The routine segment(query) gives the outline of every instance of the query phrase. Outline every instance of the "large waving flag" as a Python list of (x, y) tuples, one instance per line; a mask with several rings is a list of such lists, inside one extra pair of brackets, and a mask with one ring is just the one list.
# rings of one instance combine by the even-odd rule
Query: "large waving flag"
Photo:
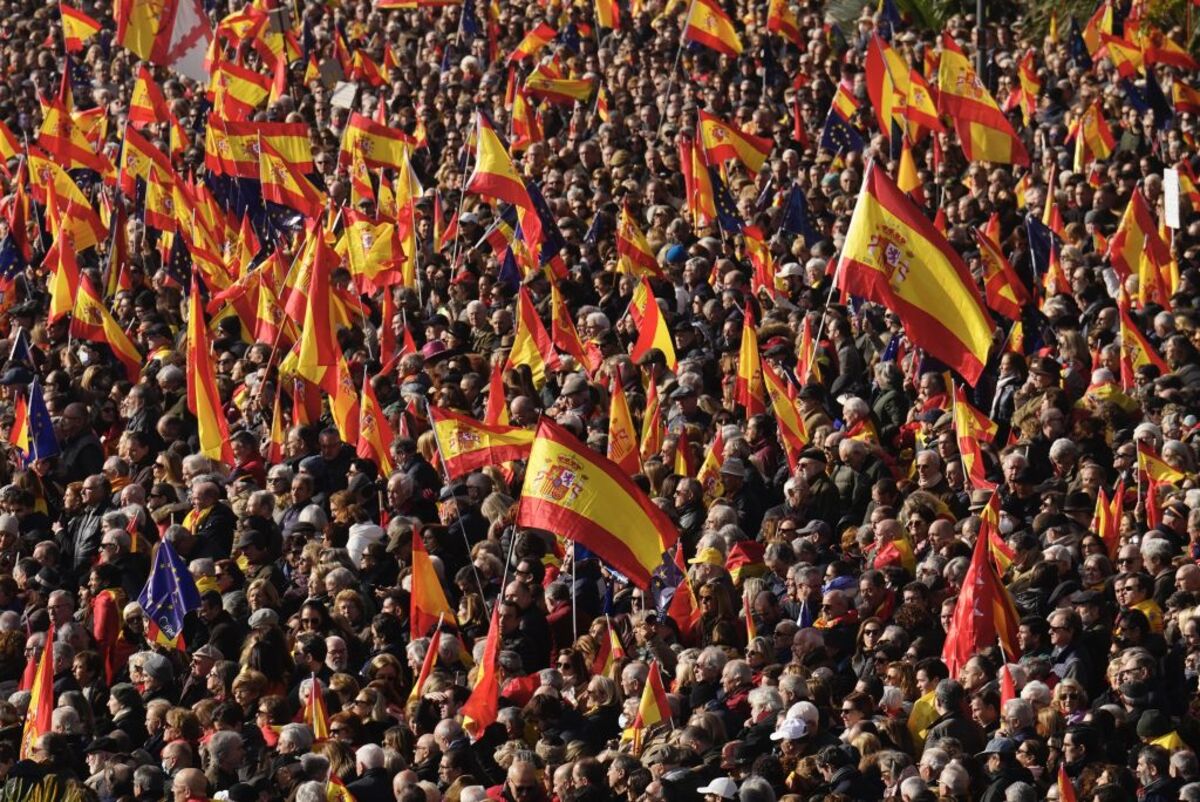
[(1138, 368), (1148, 365), (1152, 365), (1158, 368), (1161, 374), (1169, 373), (1170, 369), (1154, 347), (1134, 323), (1131, 317), (1128, 297), (1122, 292), (1118, 301), (1119, 323), (1119, 330), (1121, 341), (1121, 375), (1122, 389), (1127, 391), (1136, 385), (1135, 374)]
[(787, 0), (769, 0), (767, 27), (769, 31), (780, 34), (783, 38), (799, 48), (804, 49), (806, 44), (801, 32), (798, 16)]
[[(488, 465), (496, 465), (507, 461), (526, 459), (534, 440), (534, 431), (518, 427), (484, 423), (463, 415), (431, 405), (428, 409), (428, 415), (440, 452), (443, 465), (449, 478), (453, 479)], [(493, 373), (498, 376), (501, 371), (497, 370)]]
[(1107, 159), (1116, 147), (1116, 140), (1106, 119), (1099, 100), (1095, 100), (1070, 127), (1066, 141), (1075, 143), (1073, 170), (1080, 172), (1093, 161)]
[(757, 414), (765, 413), (763, 378), (763, 373), (753, 312), (748, 298), (744, 307), (743, 324), (734, 392), (734, 401), (743, 407), (747, 418)]
[(1000, 580), (995, 566), (989, 556), (990, 536), (981, 531), (976, 541), (971, 562), (964, 578), (947, 634), (942, 657), (952, 675), (956, 676), (960, 668), (974, 655), (995, 644), (998, 637), (1009, 660), (1017, 659), (1021, 653), (1017, 640), (1018, 616), (1008, 591)]
[(668, 517), (612, 462), (584, 446), (564, 428), (544, 417), (539, 425), (529, 459), (516, 517), (517, 526), (545, 529), (577, 542), (596, 554), (642, 589), (648, 588), (653, 573), (662, 563), (663, 555), (678, 539), (678, 531)]
[(307, 217), (314, 218), (319, 216), (326, 202), (326, 196), (319, 190), (287, 159), (272, 147), (266, 139), (260, 136), (259, 141), (260, 160), (259, 165), (259, 178), (264, 199), (293, 209)]
[(968, 268), (942, 235), (877, 164), (870, 165), (847, 234), (837, 271), (838, 286), (846, 291), (882, 303), (901, 317), (910, 341), (961, 374), (973, 387), (981, 374), (991, 346), (993, 327)]
[(124, 368), (127, 378), (133, 382), (137, 382), (142, 365), (142, 356), (124, 331), (109, 312), (88, 276), (84, 274), (81, 278), (70, 325), (70, 332), (73, 336), (109, 346), (113, 354)]
[(979, 79), (967, 58), (948, 34), (943, 34), (942, 41), (943, 45), (938, 75), (938, 109), (952, 118), (965, 156), (972, 161), (985, 161), (1008, 164), (1026, 165), (1030, 163), (1028, 152), (995, 100)]
[(752, 176), (756, 175), (762, 168), (774, 145), (771, 139), (750, 134), (706, 111), (699, 110), (699, 128), (702, 142), (709, 165), (714, 165), (721, 162), (735, 160), (741, 162)]
[(731, 57), (739, 56), (744, 48), (731, 19), (721, 6), (719, 0), (691, 0), (684, 27), (683, 36), (684, 41), (699, 43), (715, 51)]
[(53, 645), (54, 641), (54, 628), (52, 624), (46, 635), (45, 645), (39, 658), (30, 689), (31, 695), (22, 732), (19, 754), (20, 760), (32, 759), (39, 739), (52, 731), (52, 714), (55, 706)]
[(591, 375), (598, 366), (599, 362), (591, 357), (580, 338), (558, 284), (552, 280), (551, 285), (551, 340), (553, 347), (570, 356)]
[(151, 559), (152, 567), (146, 583), (138, 598), (148, 620), (147, 637), (153, 643), (185, 651), (187, 647), (182, 636), (185, 615), (200, 606), (200, 595), (193, 578), (184, 562), (168, 541), (163, 541), (154, 546)]
[(466, 191), (496, 201), (500, 201), (511, 204), (526, 213), (521, 222), (526, 241), (530, 243), (540, 242), (540, 225), (536, 226), (536, 231), (528, 230), (535, 227), (526, 223), (537, 222), (537, 212), (524, 182), (516, 169), (508, 152), (496, 132), (489, 118), (480, 111), (477, 115), (477, 145), (475, 168), (466, 185)]
[(919, 141), (922, 128), (940, 132), (945, 130), (939, 119), (928, 85), (923, 77), (889, 44), (876, 34), (869, 41), (865, 62), (866, 84), (881, 132), (890, 140), (898, 132), (913, 141)]
[(193, 277), (188, 303), (187, 340), (188, 381), (187, 386), (188, 408), (197, 418), (201, 454), (230, 466), (235, 464), (229, 437), (228, 425), (216, 385), (216, 377), (206, 323), (200, 297), (198, 280)]
[(641, 471), (641, 463), (639, 455), (637, 434), (622, 384), (614, 379), (611, 395), (607, 449), (607, 457), (623, 472), (631, 476)]
[(311, 728), (316, 742), (321, 742), (329, 740), (330, 734), (330, 724), (324, 698), (324, 687), (314, 672), (309, 679), (308, 691), (303, 710), (303, 722)]
[(369, 379), (369, 372), (364, 370), (364, 377), (359, 407), (359, 438), (356, 451), (357, 456), (373, 461), (378, 468), (380, 476), (390, 476), (395, 466), (391, 454), (390, 447), (394, 438), (393, 432)]
[(954, 389), (953, 415), (958, 446), (962, 457), (963, 471), (973, 488), (979, 490), (995, 490), (995, 484), (987, 479), (980, 441), (991, 442), (997, 432), (997, 425), (969, 403), (961, 386), (956, 385)]
[(351, 163), (355, 153), (360, 154), (367, 167), (374, 169), (389, 168), (399, 170), (406, 153), (413, 143), (411, 138), (401, 130), (388, 127), (354, 111), (348, 120), (338, 162), (345, 166)]
[(508, 61), (510, 63), (516, 63), (535, 56), (557, 36), (557, 31), (546, 22), (541, 22), (532, 30), (528, 32), (510, 55)]
[(443, 621), (456, 621), (455, 614), (448, 601), (443, 587), (430, 557), (420, 536), (414, 536), (412, 540), (412, 562), (410, 600), (410, 638), (415, 639), (427, 636)]

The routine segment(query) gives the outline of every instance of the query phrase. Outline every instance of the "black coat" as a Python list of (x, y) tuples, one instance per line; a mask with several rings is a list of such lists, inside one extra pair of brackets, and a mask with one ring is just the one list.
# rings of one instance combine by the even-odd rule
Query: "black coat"
[(394, 802), (395, 798), (392, 791), (392, 784), (385, 768), (367, 769), (360, 778), (348, 784), (347, 789), (357, 802)]
[(236, 516), (229, 507), (222, 503), (217, 503), (205, 517), (195, 531), (196, 543), (191, 559), (206, 557), (216, 560), (225, 559), (231, 557), (234, 530), (237, 522)]
[(954, 738), (962, 744), (964, 752), (968, 754), (976, 754), (982, 751), (986, 745), (983, 736), (982, 730), (972, 721), (963, 716), (953, 713), (949, 713), (940, 717), (930, 726), (926, 739), (927, 744), (942, 738)]

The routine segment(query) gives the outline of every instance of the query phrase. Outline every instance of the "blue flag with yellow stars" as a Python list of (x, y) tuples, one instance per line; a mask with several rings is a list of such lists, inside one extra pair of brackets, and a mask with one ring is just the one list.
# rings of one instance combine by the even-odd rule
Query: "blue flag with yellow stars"
[(168, 541), (162, 541), (154, 549), (151, 572), (138, 600), (148, 620), (147, 635), (151, 641), (172, 648), (187, 650), (182, 635), (185, 615), (200, 606), (200, 595), (193, 578), (181, 558)]

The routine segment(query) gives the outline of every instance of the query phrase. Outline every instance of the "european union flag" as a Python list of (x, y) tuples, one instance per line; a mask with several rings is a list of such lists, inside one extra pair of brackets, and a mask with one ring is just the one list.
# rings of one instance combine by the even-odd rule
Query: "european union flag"
[(734, 200), (727, 185), (723, 180), (718, 169), (713, 167), (708, 167), (713, 189), (715, 207), (717, 212), (718, 224), (726, 233), (735, 234), (740, 233), (745, 224), (738, 211)]
[(895, 31), (899, 29), (903, 24), (900, 13), (893, 0), (880, 0), (877, 12), (879, 17), (878, 28), (881, 38), (890, 42)]
[(513, 250), (510, 245), (505, 252), (500, 268), (497, 279), (498, 283), (506, 288), (509, 292), (516, 292), (520, 285), (521, 281), (521, 272), (517, 265)]
[(544, 266), (560, 255), (562, 249), (566, 247), (566, 243), (558, 227), (556, 220), (549, 207), (537, 183), (533, 181), (527, 181), (526, 187), (534, 208), (542, 226), (542, 240), (539, 261), (540, 266)]
[(194, 581), (184, 562), (168, 542), (163, 541), (154, 548), (151, 572), (138, 600), (149, 621), (147, 634), (152, 641), (168, 647), (187, 650), (182, 635), (185, 617), (188, 612), (200, 608), (200, 596)]
[(857, 130), (835, 110), (831, 109), (826, 119), (819, 144), (820, 148), (837, 155), (849, 152), (859, 152), (863, 150), (865, 145), (861, 136)]
[(17, 329), (13, 339), (13, 343), (10, 351), (9, 362), (24, 365), (32, 369), (36, 367), (26, 331), (23, 327)]
[(1153, 70), (1149, 70), (1146, 79), (1146, 88), (1144, 94), (1149, 107), (1153, 111), (1156, 129), (1163, 130), (1170, 126), (1174, 116), (1173, 104), (1167, 100)]
[(477, 15), (475, 4), (475, 0), (464, 0), (461, 11), (461, 26), (463, 34), (472, 39), (477, 38), (482, 36), (483, 27)]
[(793, 184), (786, 202), (784, 216), (780, 223), (782, 229), (794, 235), (802, 235), (807, 246), (812, 247), (821, 239), (812, 228), (808, 217), (807, 202), (803, 190), (798, 185)]
[(1028, 214), (1025, 220), (1026, 232), (1033, 264), (1034, 275), (1039, 276), (1045, 273), (1049, 267), (1054, 233), (1033, 214)]
[(11, 234), (7, 234), (0, 243), (0, 277), (7, 282), (13, 279), (25, 268), (25, 262), (18, 246)]
[(1075, 62), (1075, 66), (1084, 70), (1090, 70), (1093, 63), (1084, 41), (1077, 20), (1072, 16), (1068, 36), (1069, 57)]
[(607, 232), (609, 228), (606, 222), (605, 214), (601, 212), (597, 212), (594, 216), (592, 221), (583, 239), (584, 244), (595, 246), (598, 242)]
[(39, 382), (35, 379), (30, 385), (27, 406), (27, 441), (25, 450), (27, 462), (58, 456), (61, 452), (53, 427), (51, 417), (46, 406)]

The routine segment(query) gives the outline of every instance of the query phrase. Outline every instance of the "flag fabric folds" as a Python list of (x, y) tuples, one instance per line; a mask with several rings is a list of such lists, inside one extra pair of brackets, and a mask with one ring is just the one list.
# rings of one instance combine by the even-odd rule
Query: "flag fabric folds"
[(965, 157), (971, 161), (985, 161), (1026, 166), (1031, 162), (1028, 152), (995, 100), (979, 79), (967, 58), (948, 34), (943, 34), (943, 45), (938, 75), (938, 109), (952, 117)]
[(70, 331), (73, 336), (109, 346), (114, 356), (122, 365), (129, 380), (137, 383), (142, 365), (142, 356), (133, 343), (105, 306), (100, 295), (87, 276), (80, 277), (79, 289), (72, 312)]
[(488, 465), (495, 465), (506, 461), (526, 459), (534, 440), (534, 431), (518, 427), (484, 423), (463, 415), (431, 405), (428, 409), (429, 419), (439, 446), (442, 463), (448, 477), (453, 479)]
[(611, 461), (587, 448), (565, 429), (544, 417), (538, 427), (528, 461), (516, 517), (516, 525), (548, 530), (574, 541), (588, 549), (626, 576), (637, 587), (648, 589), (653, 572), (661, 565), (664, 553), (677, 541), (678, 531), (668, 517)]
[(188, 409), (196, 416), (197, 421), (201, 454), (230, 466), (235, 464), (229, 437), (228, 425), (217, 389), (215, 367), (212, 360), (208, 331), (201, 303), (198, 280), (193, 277), (188, 304), (189, 317), (187, 323), (187, 358), (188, 370), (187, 395)]
[(154, 546), (151, 561), (151, 571), (146, 583), (137, 600), (143, 609), (147, 620), (147, 636), (150, 641), (167, 647), (186, 651), (187, 647), (182, 635), (184, 619), (188, 612), (198, 609), (200, 605), (200, 595), (193, 578), (183, 560), (168, 541), (163, 541)]
[(744, 48), (731, 19), (721, 6), (719, 0), (692, 0), (684, 24), (683, 41), (698, 43), (726, 56), (735, 57), (742, 53)]
[(974, 387), (983, 371), (992, 342), (993, 327), (968, 268), (946, 240), (912, 202), (874, 162), (869, 166), (846, 237), (837, 272), (838, 287), (886, 306), (901, 317), (911, 342), (958, 372)]
[(39, 739), (52, 731), (52, 714), (55, 707), (56, 697), (54, 690), (54, 628), (51, 624), (40, 656), (38, 660), (30, 689), (31, 695), (23, 727), (18, 757), (23, 760), (32, 759)]
[(410, 639), (415, 639), (428, 636), (443, 621), (456, 621), (454, 610), (450, 606), (445, 591), (420, 535), (414, 535), (412, 543), (412, 554), (410, 604)]

